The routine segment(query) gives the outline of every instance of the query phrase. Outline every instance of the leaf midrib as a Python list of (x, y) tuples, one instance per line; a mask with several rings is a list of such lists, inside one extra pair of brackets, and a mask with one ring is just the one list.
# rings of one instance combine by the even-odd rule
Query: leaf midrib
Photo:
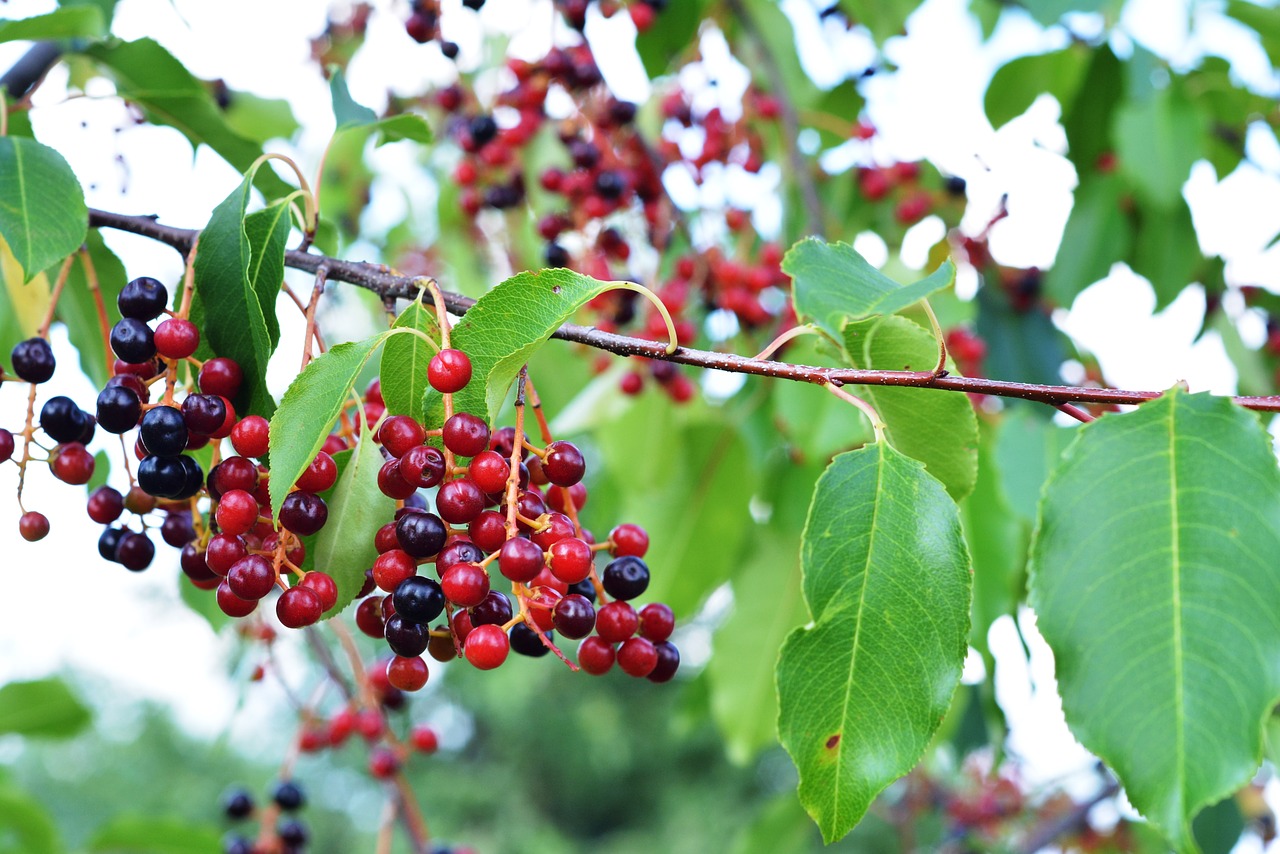
[(1171, 544), (1173, 665), (1175, 702), (1175, 772), (1177, 784), (1178, 812), (1182, 812), (1185, 795), (1185, 709), (1181, 590), (1181, 567), (1178, 502), (1175, 413), (1179, 396), (1175, 395), (1171, 398), (1168, 422), (1169, 430)]
[(847, 741), (845, 729), (853, 688), (866, 596), (875, 548), (878, 517), (883, 495), (883, 478), (886, 449), (882, 441), (876, 444), (877, 456), (875, 500), (872, 514), (867, 551), (855, 616), (855, 630), (852, 647), (844, 700), (842, 704), (840, 722), (840, 737), (836, 752), (836, 770), (833, 791), (833, 802), (838, 813), (840, 804), (841, 770), (843, 766), (843, 755)]

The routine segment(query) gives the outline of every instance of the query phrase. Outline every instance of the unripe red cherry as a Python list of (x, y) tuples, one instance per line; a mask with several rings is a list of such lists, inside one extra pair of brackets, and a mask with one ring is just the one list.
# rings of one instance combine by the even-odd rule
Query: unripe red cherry
[(277, 602), (277, 615), (283, 625), (290, 628), (300, 628), (313, 624), (319, 620), (323, 612), (322, 602), (318, 593), (309, 587), (295, 586), (283, 592)]
[(426, 725), (415, 725), (411, 731), (410, 740), (415, 750), (425, 754), (430, 754), (437, 751), (439, 744), (438, 736), (434, 729)]
[(50, 527), (48, 518), (43, 514), (36, 511), (28, 511), (19, 518), (19, 532), (23, 539), (29, 542), (35, 542), (44, 538), (49, 532)]
[(428, 366), (428, 380), (432, 387), (442, 393), (457, 393), (469, 383), (472, 373), (472, 365), (470, 359), (464, 352), (454, 349), (443, 349), (432, 358)]
[(198, 328), (188, 320), (180, 318), (169, 318), (159, 324), (154, 334), (154, 341), (157, 351), (160, 355), (172, 360), (184, 359), (194, 354), (199, 345), (200, 337)]
[(632, 676), (638, 678), (646, 676), (655, 668), (658, 662), (658, 656), (652, 642), (642, 637), (633, 637), (622, 643), (617, 652), (617, 662), (622, 670)]
[(506, 633), (499, 625), (487, 624), (474, 627), (467, 636), (463, 654), (476, 669), (489, 670), (499, 667), (506, 659), (511, 647)]
[(390, 685), (403, 691), (418, 691), (427, 684), (429, 672), (426, 662), (420, 657), (411, 657), (395, 656), (387, 665), (386, 676)]
[(602, 675), (612, 668), (615, 661), (616, 654), (612, 645), (597, 636), (590, 636), (583, 640), (579, 647), (577, 656), (579, 666), (586, 672), (593, 675)]
[(267, 453), (269, 445), (269, 422), (261, 416), (255, 415), (250, 415), (240, 421), (232, 428), (230, 436), (234, 448), (242, 457), (261, 457)]

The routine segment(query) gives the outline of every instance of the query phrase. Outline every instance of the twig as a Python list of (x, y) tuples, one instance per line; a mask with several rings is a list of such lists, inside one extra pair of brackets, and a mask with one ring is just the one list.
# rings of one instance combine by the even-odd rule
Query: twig
[[(551, 336), (623, 356), (640, 356), (715, 370), (806, 382), (814, 384), (904, 386), (936, 389), (1034, 401), (1054, 406), (1067, 403), (1140, 404), (1160, 397), (1164, 392), (1036, 384), (949, 375), (935, 375), (930, 371), (894, 371), (807, 366), (682, 347), (667, 355), (665, 343), (624, 336), (574, 324), (564, 324)], [(381, 295), (412, 299), (421, 291), (415, 277), (395, 275), (382, 265), (341, 260), (294, 250), (286, 253), (287, 266), (313, 273), (322, 265), (329, 269), (329, 278), (369, 289)], [(125, 215), (90, 209), (90, 224), (96, 227), (108, 227), (147, 236), (185, 252), (196, 232), (162, 225), (152, 217)], [(1233, 396), (1232, 401), (1247, 409), (1280, 413), (1280, 396)], [(464, 315), (476, 300), (446, 291), (441, 294), (446, 307), (454, 315)]]
[(1050, 844), (1060, 836), (1077, 828), (1094, 806), (1116, 795), (1120, 788), (1118, 783), (1112, 781), (1093, 797), (1076, 805), (1068, 812), (1052, 819), (1037, 827), (1033, 828), (1016, 850), (1020, 854), (1035, 854)]

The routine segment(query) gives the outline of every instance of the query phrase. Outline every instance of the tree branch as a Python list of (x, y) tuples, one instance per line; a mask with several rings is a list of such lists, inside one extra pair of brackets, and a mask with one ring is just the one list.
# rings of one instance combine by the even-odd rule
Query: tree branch
[[(1135, 405), (1160, 397), (1163, 392), (1022, 383), (951, 375), (934, 375), (932, 371), (889, 371), (809, 366), (682, 347), (669, 354), (665, 352), (666, 344), (607, 332), (575, 324), (564, 324), (551, 336), (623, 356), (637, 356), (679, 363), (700, 368), (836, 386), (851, 385), (904, 386), (1028, 400), (1055, 406), (1074, 402)], [(416, 299), (421, 289), (418, 277), (397, 275), (384, 265), (341, 260), (292, 249), (286, 253), (286, 266), (315, 274), (321, 266), (328, 269), (328, 278), (364, 287), (386, 298)], [(159, 224), (154, 216), (132, 216), (90, 209), (90, 226), (115, 228), (155, 239), (185, 254), (198, 232)], [(1231, 399), (1243, 407), (1257, 411), (1280, 412), (1280, 396), (1236, 396)], [(463, 315), (476, 300), (446, 291), (441, 293), (446, 308), (455, 315)], [(423, 295), (424, 301), (433, 302), (430, 293)]]
[(62, 48), (55, 42), (37, 42), (0, 77), (0, 88), (4, 89), (11, 102), (19, 101), (27, 95), (40, 81), (62, 54)]

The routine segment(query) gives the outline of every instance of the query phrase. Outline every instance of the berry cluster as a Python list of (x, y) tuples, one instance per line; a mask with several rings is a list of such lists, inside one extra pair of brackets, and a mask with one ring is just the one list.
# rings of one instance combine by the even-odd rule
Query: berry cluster
[[(430, 431), (409, 416), (384, 417), (375, 435), (387, 459), (377, 477), (381, 492), (403, 504), (373, 538), (379, 555), (369, 570), (355, 617), (363, 633), (386, 641), (394, 656), (385, 668), (390, 685), (409, 692), (422, 688), (429, 677), (424, 652), (443, 662), (461, 655), (479, 670), (500, 667), (511, 652), (536, 657), (552, 652), (564, 656), (551, 640), (556, 633), (569, 640), (582, 640), (577, 663), (586, 671), (602, 675), (617, 660), (623, 672), (660, 683), (672, 678), (680, 656), (669, 640), (675, 619), (667, 606), (654, 602), (637, 613), (631, 602), (647, 589), (651, 575), (644, 559), (649, 537), (638, 525), (615, 526), (607, 541), (599, 544), (577, 518), (587, 499), (585, 459), (575, 444), (546, 438), (545, 446), (536, 446), (514, 425), (492, 431), (484, 421), (468, 412), (450, 414), (438, 430)], [(446, 348), (434, 357), (428, 368), (428, 382), (446, 398), (446, 413), (452, 410), (452, 395), (470, 382), (471, 364), (463, 352)], [(376, 385), (366, 395), (366, 416), (378, 415), (383, 408)], [(491, 588), (491, 565), (511, 584), (510, 595)], [(419, 490), (435, 489), (434, 508), (429, 508)], [(595, 556), (607, 551), (613, 559), (598, 571)], [(434, 577), (418, 572), (425, 565), (434, 567)]]
[(307, 803), (304, 789), (292, 779), (275, 782), (270, 793), (271, 805), (264, 809), (259, 809), (251, 792), (243, 787), (233, 787), (224, 794), (222, 804), (225, 816), (230, 822), (240, 825), (255, 817), (261, 825), (259, 834), (253, 838), (237, 830), (227, 834), (223, 842), (223, 851), (227, 854), (259, 854), (263, 852), (279, 852), (283, 854), (299, 854), (305, 850), (310, 838), (309, 828), (296, 815)]

